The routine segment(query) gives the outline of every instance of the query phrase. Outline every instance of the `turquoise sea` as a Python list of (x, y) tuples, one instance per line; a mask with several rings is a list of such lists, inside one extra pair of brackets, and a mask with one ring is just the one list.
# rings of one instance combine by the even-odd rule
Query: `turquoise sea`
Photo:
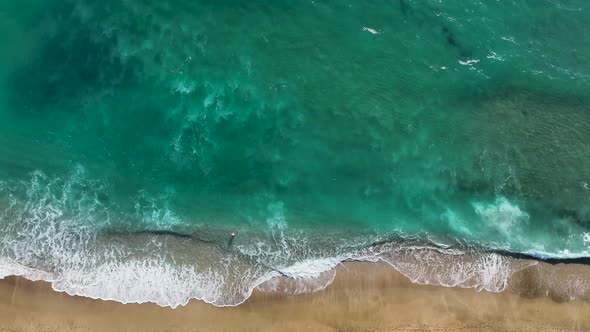
[[(437, 0), (293, 1), (183, 0), (8, 0), (0, 2), (0, 167), (0, 276), (15, 275), (51, 281), (54, 288), (68, 293), (127, 302), (151, 302), (174, 307), (195, 298), (220, 306), (241, 304), (257, 286), (294, 293), (319, 290), (332, 281), (335, 266), (345, 260), (385, 261), (417, 282), (499, 291), (506, 288), (506, 277), (519, 268), (521, 255), (538, 259), (590, 258), (590, 34), (590, 2), (585, 0), (443, 1)], [(272, 284), (278, 277), (292, 283)]]

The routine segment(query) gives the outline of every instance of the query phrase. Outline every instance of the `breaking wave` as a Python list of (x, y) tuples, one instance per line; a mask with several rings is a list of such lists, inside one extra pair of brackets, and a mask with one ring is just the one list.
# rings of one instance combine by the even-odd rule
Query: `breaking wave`
[[(476, 245), (452, 245), (438, 244), (420, 237), (409, 237), (398, 234), (318, 232), (290, 229), (285, 217), (284, 206), (278, 201), (267, 206), (272, 215), (266, 221), (266, 229), (261, 231), (243, 230), (235, 240), (228, 242), (225, 229), (195, 228), (186, 233), (176, 233), (173, 228), (160, 228), (152, 231), (130, 232), (116, 227), (112, 209), (99, 194), (106, 184), (100, 181), (88, 181), (83, 167), (76, 167), (66, 179), (53, 179), (40, 172), (34, 172), (29, 182), (21, 182), (15, 187), (2, 182), (0, 189), (7, 199), (1, 214), (0, 278), (15, 276), (50, 282), (55, 290), (81, 296), (130, 303), (152, 302), (161, 306), (176, 307), (196, 298), (216, 306), (234, 306), (243, 303), (254, 291), (299, 294), (319, 291), (330, 285), (336, 276), (336, 266), (351, 261), (385, 262), (415, 283), (451, 287), (473, 288), (479, 291), (501, 292), (509, 288), (515, 274), (539, 265), (538, 261), (483, 250)], [(147, 224), (157, 227), (162, 219), (170, 220), (175, 215), (157, 200), (150, 200), (149, 208), (139, 214)], [(582, 277), (572, 280), (561, 277), (566, 299), (586, 298), (590, 288), (590, 282)], [(524, 213), (499, 200), (498, 206), (484, 206), (477, 210), (488, 218), (494, 218), (494, 211), (523, 219)], [(537, 287), (558, 289), (556, 281), (545, 281)], [(535, 280), (546, 280), (557, 272), (547, 271), (539, 274)]]

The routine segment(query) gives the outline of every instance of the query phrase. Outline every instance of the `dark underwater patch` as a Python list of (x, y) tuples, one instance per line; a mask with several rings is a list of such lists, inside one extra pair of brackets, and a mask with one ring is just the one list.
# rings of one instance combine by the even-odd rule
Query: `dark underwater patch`
[(434, 30), (439, 32), (446, 45), (451, 49), (457, 52), (461, 58), (468, 58), (472, 52), (460, 42), (459, 37), (454, 33), (450, 27), (437, 16), (433, 14), (436, 11), (430, 6), (425, 3), (420, 3), (421, 6), (414, 6), (407, 0), (399, 0), (399, 9), (403, 16), (419, 26), (427, 25), (434, 26)]
[(65, 2), (48, 9), (46, 21), (54, 28), (43, 33), (41, 44), (30, 59), (23, 59), (22, 65), (15, 70), (11, 78), (12, 98), (18, 108), (36, 112), (65, 102), (82, 103), (84, 98), (102, 91), (116, 88), (124, 84), (129, 84), (133, 81), (135, 73), (142, 65), (133, 58), (123, 59), (117, 51), (117, 34), (105, 34), (99, 27), (100, 20), (115, 9), (108, 5), (96, 5), (92, 15), (86, 18), (78, 11), (75, 3)]

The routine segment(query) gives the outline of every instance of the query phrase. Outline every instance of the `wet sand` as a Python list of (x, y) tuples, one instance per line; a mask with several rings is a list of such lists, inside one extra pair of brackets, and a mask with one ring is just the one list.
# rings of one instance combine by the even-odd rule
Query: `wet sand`
[(477, 292), (473, 289), (450, 288), (412, 284), (408, 279), (385, 264), (365, 263), (347, 263), (339, 266), (336, 278), (328, 288), (320, 292), (295, 296), (255, 292), (248, 301), (237, 307), (218, 308), (196, 300), (176, 309), (162, 308), (152, 304), (124, 304), (73, 296), (53, 291), (49, 284), (12, 277), (0, 281), (0, 331), (230, 331), (590, 331), (590, 303), (581, 301), (562, 302), (546, 295), (521, 296), (509, 291), (498, 293)]

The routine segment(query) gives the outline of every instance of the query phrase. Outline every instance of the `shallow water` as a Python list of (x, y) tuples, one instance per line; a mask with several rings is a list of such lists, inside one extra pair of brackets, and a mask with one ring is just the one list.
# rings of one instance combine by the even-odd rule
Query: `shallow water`
[[(322, 280), (337, 263), (346, 259), (386, 260), (399, 249), (435, 246), (485, 254), (499, 250), (547, 258), (589, 257), (590, 237), (590, 107), (588, 103), (590, 39), (585, 34), (590, 8), (586, 1), (543, 1), (488, 3), (469, 1), (456, 4), (414, 0), (355, 2), (321, 1), (178, 1), (118, 0), (105, 3), (90, 0), (10, 1), (0, 4), (0, 43), (11, 46), (0, 56), (0, 249), (5, 275), (18, 273), (54, 281), (54, 287), (77, 294), (128, 301), (153, 301), (173, 307), (195, 297), (219, 305), (240, 303), (255, 286), (275, 276)], [(481, 268), (488, 271), (514, 271), (496, 263)], [(228, 232), (238, 231), (233, 241)]]

